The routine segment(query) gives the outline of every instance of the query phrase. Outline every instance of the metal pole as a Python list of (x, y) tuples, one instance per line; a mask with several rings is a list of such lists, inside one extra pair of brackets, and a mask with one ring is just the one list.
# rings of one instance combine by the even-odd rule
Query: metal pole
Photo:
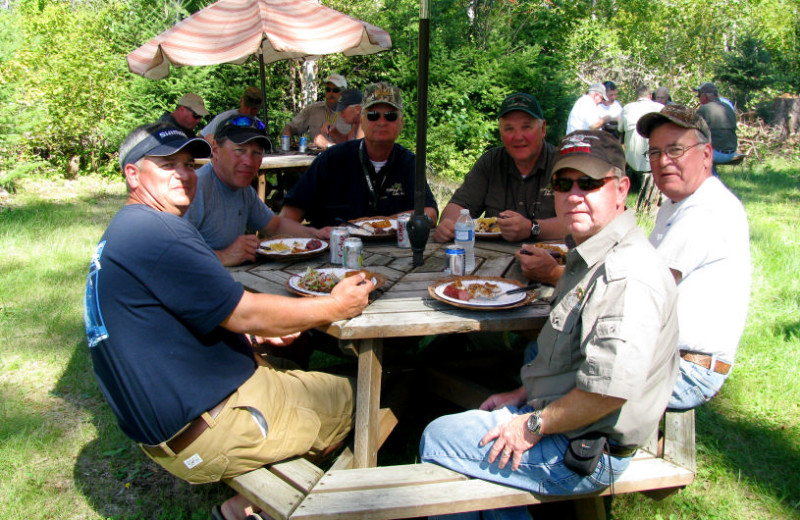
[(260, 80), (262, 95), (262, 119), (265, 125), (267, 136), (270, 142), (270, 145), (273, 149), (269, 150), (269, 152), (274, 152), (274, 147), (272, 145), (272, 141), (269, 135), (268, 117), (267, 113), (266, 92), (265, 67), (263, 56), (263, 52), (259, 52), (258, 54), (260, 73)]
[(409, 235), (413, 252), (413, 266), (420, 266), (423, 262), (423, 254), (430, 232), (431, 224), (424, 213), (425, 199), (426, 169), (427, 106), (428, 102), (428, 76), (430, 17), (428, 0), (420, 0), (419, 39), (418, 78), (417, 92), (418, 96), (416, 135), (416, 148), (414, 213), (409, 222)]

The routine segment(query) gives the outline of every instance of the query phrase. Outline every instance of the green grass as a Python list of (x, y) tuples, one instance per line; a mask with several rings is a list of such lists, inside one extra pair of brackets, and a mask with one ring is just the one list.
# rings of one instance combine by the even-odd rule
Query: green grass
[[(225, 485), (191, 486), (173, 478), (154, 465), (121, 433), (95, 382), (84, 337), (82, 318), (82, 295), (89, 258), (109, 219), (125, 201), (122, 180), (109, 183), (96, 178), (82, 178), (75, 181), (25, 181), (0, 211), (0, 476), (0, 519), (73, 519), (122, 518), (207, 519), (209, 509), (232, 494)], [(753, 294), (746, 328), (735, 369), (719, 396), (697, 412), (698, 474), (694, 485), (659, 503), (638, 494), (616, 498), (609, 505), (612, 519), (800, 519), (800, 281), (800, 239), (796, 230), (800, 227), (800, 164), (773, 163), (740, 173), (723, 170), (722, 179), (743, 199), (750, 219), (753, 261)], [(385, 448), (385, 458), (414, 458), (417, 430), (402, 424)]]

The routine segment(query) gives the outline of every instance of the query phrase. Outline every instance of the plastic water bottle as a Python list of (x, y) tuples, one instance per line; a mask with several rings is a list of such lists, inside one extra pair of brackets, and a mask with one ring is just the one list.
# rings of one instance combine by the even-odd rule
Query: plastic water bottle
[(474, 271), (475, 267), (474, 248), (475, 238), (474, 223), (470, 216), (469, 209), (462, 209), (460, 215), (455, 224), (455, 238), (454, 242), (457, 247), (462, 247), (465, 251), (465, 272), (470, 273)]

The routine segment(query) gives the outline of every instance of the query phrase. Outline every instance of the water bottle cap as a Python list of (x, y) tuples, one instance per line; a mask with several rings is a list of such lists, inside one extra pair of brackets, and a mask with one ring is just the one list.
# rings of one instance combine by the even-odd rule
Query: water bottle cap
[(468, 215), (469, 213), (469, 209), (465, 208), (463, 208), (460, 210), (460, 214), (463, 215)]

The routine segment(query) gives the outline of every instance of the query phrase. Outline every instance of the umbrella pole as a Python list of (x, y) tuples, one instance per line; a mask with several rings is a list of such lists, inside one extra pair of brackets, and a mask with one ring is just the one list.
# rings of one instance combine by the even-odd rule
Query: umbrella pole
[[(272, 142), (269, 136), (269, 131), (267, 110), (266, 97), (266, 89), (265, 70), (265, 66), (263, 58), (263, 52), (258, 54), (260, 73), (260, 80), (262, 95), (262, 118), (265, 125), (267, 135), (270, 142), (272, 148)], [(274, 148), (268, 151), (273, 152)]]
[(423, 253), (430, 233), (431, 223), (424, 213), (426, 174), (426, 151), (428, 88), (429, 40), (429, 31), (430, 21), (428, 0), (420, 0), (419, 36), (418, 79), (417, 91), (418, 97), (416, 134), (416, 153), (414, 195), (414, 213), (409, 222), (409, 236), (413, 252), (413, 266), (420, 266), (423, 262)]

